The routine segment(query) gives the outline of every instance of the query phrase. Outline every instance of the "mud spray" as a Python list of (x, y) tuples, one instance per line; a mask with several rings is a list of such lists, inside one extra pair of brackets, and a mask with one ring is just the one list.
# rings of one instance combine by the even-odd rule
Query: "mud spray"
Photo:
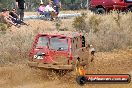
[(19, 86), (18, 88), (21, 86), (26, 85), (38, 83), (38, 84), (49, 82), (53, 82), (57, 81), (63, 83), (69, 82), (72, 83), (74, 82), (74, 78), (73, 75), (69, 74), (64, 74), (67, 73), (63, 71), (62, 73), (62, 71), (48, 70), (44, 69), (32, 68), (25, 64), (21, 65), (18, 65), (16, 64), (12, 66), (1, 67), (0, 70), (0, 86), (3, 88), (14, 88), (18, 86)]
[[(56, 88), (88, 88), (86, 87), (90, 86), (90, 88), (96, 88), (96, 87), (100, 88), (104, 88), (104, 86), (111, 88), (131, 88), (132, 84), (122, 85), (118, 84), (112, 85), (113, 84), (105, 85), (96, 85), (98, 84), (93, 85), (91, 84), (85, 85), (82, 87), (76, 84), (75, 80), (75, 76), (69, 72), (66, 75), (65, 73), (67, 72), (61, 72), (50, 70), (34, 68), (29, 67), (27, 64), (14, 64), (10, 66), (7, 65), (3, 67), (0, 67), (0, 88)], [(98, 74), (121, 74), (123, 73), (132, 75), (131, 73), (132, 67), (132, 51), (119, 51), (121, 52), (105, 53), (97, 53), (95, 59), (95, 60), (91, 66), (89, 71), (90, 75), (91, 73)]]

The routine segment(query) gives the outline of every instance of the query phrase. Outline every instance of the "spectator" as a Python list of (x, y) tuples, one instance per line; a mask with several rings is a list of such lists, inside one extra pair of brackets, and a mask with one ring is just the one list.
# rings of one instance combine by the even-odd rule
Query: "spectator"
[(88, 46), (90, 47), (91, 59), (91, 63), (94, 59), (95, 53), (95, 47), (94, 49), (93, 45)]
[(53, 20), (55, 13), (56, 15), (54, 8), (52, 7), (52, 3), (50, 1), (49, 3), (45, 8), (46, 17), (51, 18), (51, 20)]
[(47, 11), (51, 12), (53, 12), (51, 11), (55, 12), (54, 8), (52, 7), (52, 3), (50, 1), (49, 4), (45, 7), (45, 11), (49, 12)]
[(50, 12), (45, 10), (46, 7), (45, 6), (43, 2), (41, 2), (39, 8), (38, 9), (38, 13), (39, 11), (40, 15), (45, 15), (46, 19), (50, 19), (51, 15), (50, 17)]
[(23, 22), (24, 21), (19, 20), (19, 16), (17, 15), (16, 10), (14, 7), (10, 13), (9, 13), (11, 20), (15, 23), (23, 25), (27, 25), (27, 26), (29, 25)]
[(11, 15), (13, 18), (18, 19), (19, 19), (19, 16), (18, 16), (15, 8), (13, 8), (11, 12), (8, 14)]
[(61, 4), (59, 0), (53, 0), (54, 7), (57, 14), (58, 16), (59, 12), (59, 8), (61, 8)]
[(8, 25), (9, 26), (13, 26), (11, 25), (17, 26), (17, 23), (14, 23), (10, 17), (8, 9), (2, 9), (2, 12), (0, 18), (1, 18), (1, 22), (2, 22)]
[(20, 15), (20, 20), (23, 21), (24, 15), (24, 10), (25, 4), (25, 0), (16, 0), (16, 4), (17, 10), (18, 15)]
[(20, 20), (13, 17), (9, 14), (9, 10), (7, 9), (3, 9), (2, 12), (1, 17), (1, 21), (9, 26), (15, 25), (14, 26), (20, 27), (20, 24), (27, 25), (27, 26), (29, 25)]
[(41, 2), (39, 8), (38, 7), (38, 12), (40, 12), (40, 14), (44, 15), (45, 10), (45, 6), (43, 2)]

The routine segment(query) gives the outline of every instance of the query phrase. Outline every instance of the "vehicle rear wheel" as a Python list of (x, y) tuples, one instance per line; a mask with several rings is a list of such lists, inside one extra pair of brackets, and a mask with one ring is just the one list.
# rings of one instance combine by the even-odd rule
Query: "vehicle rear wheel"
[(104, 14), (105, 13), (105, 9), (103, 8), (96, 8), (95, 13), (98, 14)]
[(132, 12), (132, 7), (131, 7), (127, 10), (130, 12)]

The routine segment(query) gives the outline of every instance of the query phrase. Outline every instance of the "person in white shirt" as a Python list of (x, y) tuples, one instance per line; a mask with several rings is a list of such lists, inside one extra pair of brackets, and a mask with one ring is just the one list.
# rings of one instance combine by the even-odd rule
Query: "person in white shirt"
[[(52, 3), (50, 1), (49, 3), (45, 8), (45, 13), (48, 13), (45, 15), (49, 18), (50, 16), (51, 20), (53, 20), (55, 13), (56, 15), (54, 8), (52, 7)], [(49, 15), (49, 13), (50, 13), (50, 14)]]
[(49, 12), (47, 11), (53, 12), (51, 11), (55, 12), (55, 11), (52, 6), (52, 3), (50, 3), (45, 7), (45, 11), (46, 11)]

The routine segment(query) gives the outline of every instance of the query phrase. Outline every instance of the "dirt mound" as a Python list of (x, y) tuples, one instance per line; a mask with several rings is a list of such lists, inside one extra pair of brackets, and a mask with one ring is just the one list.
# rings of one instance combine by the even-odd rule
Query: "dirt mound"
[(92, 73), (99, 74), (119, 74), (126, 73), (126, 74), (130, 72), (132, 69), (132, 64), (131, 66), (132, 62), (132, 50), (128, 50), (122, 51), (124, 50), (116, 51), (117, 50), (110, 52), (103, 52), (97, 53), (95, 59), (96, 59), (94, 63), (93, 64), (92, 66), (91, 64), (91, 69), (94, 69), (94, 71), (91, 70)]
[(27, 82), (37, 81), (38, 80), (42, 79), (40, 76), (39, 78), (40, 74), (36, 75), (38, 74), (35, 73), (39, 73), (38, 69), (37, 72), (34, 70), (34, 71), (30, 68), (26, 66), (20, 65), (15, 65), (13, 66), (1, 67), (0, 70), (0, 79), (1, 77), (0, 81), (3, 83), (0, 83), (0, 85), (4, 86), (2, 87), (7, 87), (8, 88), (7, 85), (9, 86), (13, 86), (12, 87), (16, 85), (21, 85)]

